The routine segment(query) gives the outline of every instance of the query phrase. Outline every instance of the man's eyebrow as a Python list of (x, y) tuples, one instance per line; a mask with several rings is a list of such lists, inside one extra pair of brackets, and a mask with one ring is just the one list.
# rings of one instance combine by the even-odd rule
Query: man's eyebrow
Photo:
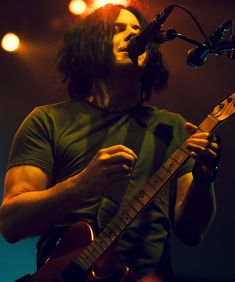
[(126, 23), (119, 22), (115, 22), (114, 25), (126, 25)]
[[(121, 22), (115, 22), (114, 25), (127, 25), (127, 23)], [(141, 27), (141, 25), (136, 23), (132, 23), (129, 25), (133, 26), (142, 28)]]

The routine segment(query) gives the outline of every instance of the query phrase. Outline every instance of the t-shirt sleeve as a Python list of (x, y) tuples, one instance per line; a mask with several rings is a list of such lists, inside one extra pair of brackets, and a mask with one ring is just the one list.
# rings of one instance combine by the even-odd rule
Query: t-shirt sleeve
[(11, 168), (15, 166), (24, 165), (31, 165), (36, 166), (44, 170), (48, 175), (52, 175), (53, 163), (54, 163), (53, 156), (53, 137), (52, 122), (49, 117), (43, 109), (39, 107), (37, 107), (27, 116), (21, 125), (18, 129), (14, 137), (11, 148), (8, 161), (7, 169)]

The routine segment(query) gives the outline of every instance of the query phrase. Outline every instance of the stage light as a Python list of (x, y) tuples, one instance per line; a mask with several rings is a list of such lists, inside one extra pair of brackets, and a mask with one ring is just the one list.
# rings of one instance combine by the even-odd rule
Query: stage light
[(8, 33), (2, 38), (1, 45), (3, 49), (4, 50), (8, 52), (14, 52), (18, 49), (20, 44), (20, 40), (18, 36), (16, 34), (12, 33)]
[(124, 6), (128, 6), (130, 2), (130, 0), (95, 0), (94, 3), (94, 7), (97, 8), (101, 7), (107, 4), (119, 4)]
[(87, 5), (84, 1), (80, 0), (74, 0), (70, 1), (70, 2), (68, 7), (70, 12), (75, 15), (79, 15), (83, 14), (86, 10), (87, 9)]

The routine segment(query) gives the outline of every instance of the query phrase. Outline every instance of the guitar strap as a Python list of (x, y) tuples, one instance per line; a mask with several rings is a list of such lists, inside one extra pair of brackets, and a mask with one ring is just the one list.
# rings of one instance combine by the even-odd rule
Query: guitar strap
[[(127, 189), (128, 185), (128, 180), (124, 180), (119, 182), (112, 185), (112, 189), (108, 189), (104, 196), (101, 200), (98, 208), (97, 217), (98, 227), (100, 230), (104, 228), (116, 214), (119, 208)], [(139, 127), (143, 130), (138, 130), (138, 137), (134, 132), (135, 128), (133, 126), (132, 119), (134, 115), (133, 114), (130, 118), (125, 138), (122, 144), (129, 148), (132, 148), (138, 157), (141, 150), (145, 135), (145, 128), (141, 126)]]

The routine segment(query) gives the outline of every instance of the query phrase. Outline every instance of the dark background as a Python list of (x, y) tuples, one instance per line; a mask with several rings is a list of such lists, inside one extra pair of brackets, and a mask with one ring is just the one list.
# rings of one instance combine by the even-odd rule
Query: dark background
[[(27, 114), (36, 106), (65, 99), (63, 88), (60, 84), (60, 79), (57, 75), (55, 65), (55, 55), (59, 40), (64, 31), (74, 20), (67, 10), (68, 1), (56, 0), (44, 1), (14, 0), (0, 1), (0, 38), (5, 32), (13, 31), (21, 35), (23, 42), (22, 47), (18, 54), (9, 54), (0, 50), (0, 93), (1, 97), (0, 108), (0, 163), (1, 167), (0, 194), (1, 199), (3, 187), (3, 180), (9, 148), (14, 132)], [(222, 138), (223, 151), (216, 189), (218, 208), (217, 216), (206, 238), (200, 246), (192, 248), (184, 246), (174, 238), (172, 255), (175, 271), (182, 281), (215, 281), (235, 281), (234, 257), (235, 253), (235, 186), (234, 182), (235, 164), (235, 118), (230, 118), (217, 131)], [(235, 90), (235, 62), (228, 59), (225, 55), (218, 57), (210, 57), (204, 66), (198, 69), (191, 69), (185, 64), (187, 50), (194, 46), (178, 39), (161, 45), (162, 50), (166, 64), (170, 72), (169, 88), (162, 97), (154, 97), (152, 103), (180, 113), (195, 124), (199, 124), (212, 109)], [(0, 282), (10, 282), (24, 274), (35, 270), (35, 245), (36, 239), (29, 239), (13, 245), (7, 243), (0, 236)], [(208, 0), (183, 0), (175, 3), (184, 5), (195, 15), (208, 35), (227, 19), (235, 18), (235, 0), (214, 1)], [(178, 32), (203, 42), (203, 38), (199, 33), (189, 16), (179, 9), (175, 9), (165, 24), (163, 28), (174, 27)], [(150, 0), (148, 1), (135, 1), (136, 5), (140, 7), (147, 17), (151, 19), (156, 14), (173, 1), (164, 1)]]

